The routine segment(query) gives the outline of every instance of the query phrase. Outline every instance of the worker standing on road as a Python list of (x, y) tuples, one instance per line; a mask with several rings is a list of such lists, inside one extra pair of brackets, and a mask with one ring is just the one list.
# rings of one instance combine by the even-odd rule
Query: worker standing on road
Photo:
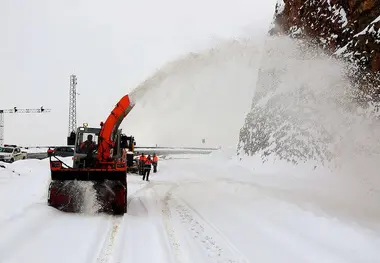
[(156, 173), (157, 172), (158, 158), (158, 157), (154, 152), (152, 161), (153, 169), (153, 173)]
[(139, 159), (139, 174), (142, 175), (144, 174), (144, 164), (146, 160), (146, 156), (144, 154), (143, 152)]
[(149, 154), (146, 160), (145, 159), (144, 168), (144, 172), (143, 179), (144, 181), (146, 177), (146, 181), (149, 181), (149, 175), (151, 170), (152, 162), (150, 155)]
[(48, 157), (51, 157), (52, 156), (54, 151), (49, 147), (47, 153), (48, 153)]

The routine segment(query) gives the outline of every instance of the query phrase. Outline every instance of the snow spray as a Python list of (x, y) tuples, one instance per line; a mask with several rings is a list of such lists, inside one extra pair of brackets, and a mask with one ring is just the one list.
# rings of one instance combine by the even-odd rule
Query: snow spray
[(131, 100), (136, 102), (136, 105), (127, 118), (125, 126), (129, 133), (138, 135), (139, 142), (147, 145), (209, 147), (230, 146), (236, 147), (240, 128), (243, 124), (245, 114), (249, 111), (251, 100), (256, 82), (257, 72), (260, 60), (260, 45), (257, 40), (244, 39), (227, 41), (205, 51), (189, 54), (165, 65), (130, 93)]

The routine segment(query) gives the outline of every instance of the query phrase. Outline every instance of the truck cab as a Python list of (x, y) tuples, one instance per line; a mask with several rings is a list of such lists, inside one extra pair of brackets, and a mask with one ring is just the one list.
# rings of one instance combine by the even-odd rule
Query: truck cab
[[(89, 166), (85, 163), (87, 162), (89, 157), (96, 159), (97, 154), (97, 148), (99, 144), (99, 135), (102, 128), (96, 128), (85, 126), (81, 127), (78, 127), (75, 136), (74, 154), (73, 163), (73, 168), (84, 168)], [(115, 145), (112, 149), (111, 157), (115, 160), (119, 160), (124, 157), (123, 150), (128, 148), (130, 151), (134, 151), (135, 142), (133, 136), (127, 136), (123, 134), (120, 128), (116, 133), (113, 139), (115, 141)], [(94, 149), (91, 153), (85, 152), (81, 146), (87, 139), (89, 135), (92, 135), (92, 142), (95, 144)]]

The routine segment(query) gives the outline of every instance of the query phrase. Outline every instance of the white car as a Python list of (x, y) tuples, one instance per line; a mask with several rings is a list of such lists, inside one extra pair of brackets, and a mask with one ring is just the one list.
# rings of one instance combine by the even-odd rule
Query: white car
[(18, 147), (0, 147), (0, 161), (2, 161), (12, 163), (15, 161), (19, 160), (26, 159), (27, 155), (27, 153), (26, 152), (22, 152), (20, 148)]

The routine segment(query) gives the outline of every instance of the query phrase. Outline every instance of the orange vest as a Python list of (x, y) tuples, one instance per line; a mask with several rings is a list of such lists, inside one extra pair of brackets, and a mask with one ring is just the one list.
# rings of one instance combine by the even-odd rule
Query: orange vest
[(158, 157), (156, 156), (153, 157), (153, 162), (158, 162)]
[(140, 160), (145, 161), (147, 157), (145, 156), (140, 156)]
[(152, 164), (152, 161), (148, 159), (146, 159), (145, 162), (146, 165), (148, 165)]

